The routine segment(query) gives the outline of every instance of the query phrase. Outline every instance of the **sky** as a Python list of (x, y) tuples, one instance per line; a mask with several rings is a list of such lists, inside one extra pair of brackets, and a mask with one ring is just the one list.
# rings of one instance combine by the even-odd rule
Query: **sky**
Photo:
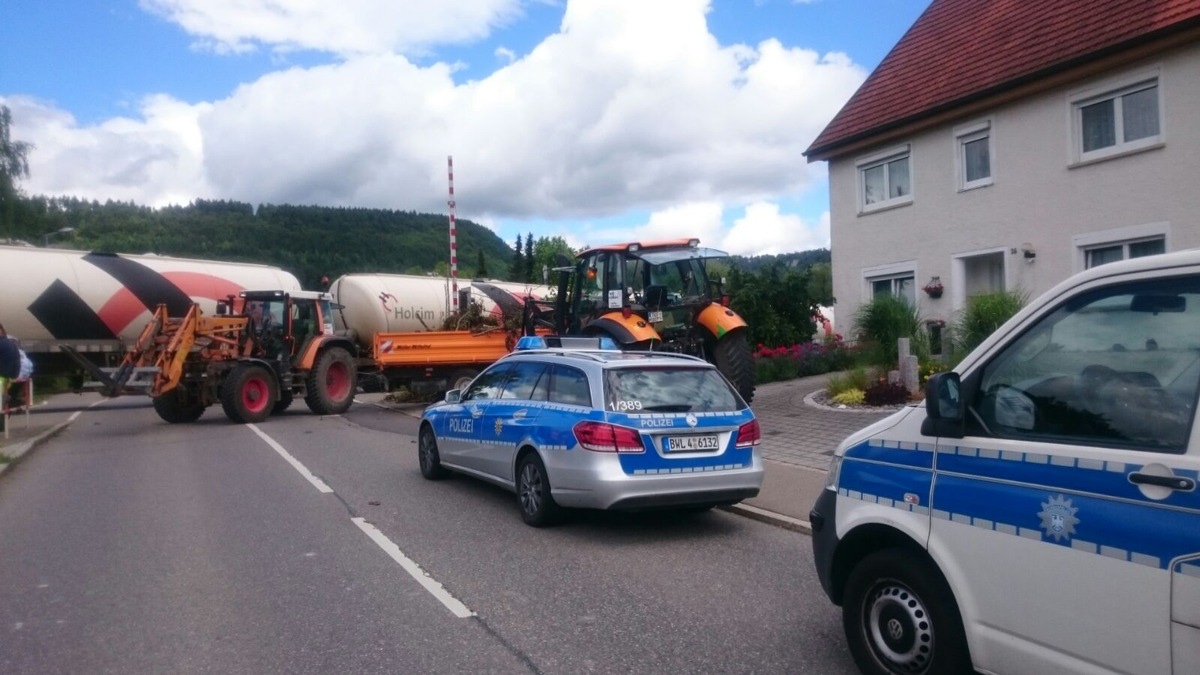
[(829, 246), (827, 165), (807, 162), (802, 153), (927, 6), (929, 0), (219, 0), (5, 0), (0, 3), (0, 103), (12, 110), (11, 138), (33, 143), (24, 193), (165, 205), (215, 198), (260, 204), (348, 206), (448, 213), (448, 157), (453, 157), (456, 216), (483, 224), (511, 243), (520, 235), (562, 236), (574, 247), (638, 240), (698, 236), (705, 245), (741, 255), (777, 254)]

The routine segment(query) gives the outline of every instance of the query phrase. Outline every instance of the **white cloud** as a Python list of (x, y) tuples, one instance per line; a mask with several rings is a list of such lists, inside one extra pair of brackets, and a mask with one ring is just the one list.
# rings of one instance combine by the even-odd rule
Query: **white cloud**
[(746, 207), (744, 215), (734, 221), (732, 228), (724, 234), (721, 247), (731, 253), (745, 255), (775, 254), (829, 247), (829, 214), (825, 212), (818, 223), (806, 223), (799, 215), (782, 213), (778, 204), (758, 201)]
[[(841, 54), (824, 55), (769, 40), (756, 46), (720, 45), (706, 27), (707, 0), (644, 3), (638, 0), (570, 0), (560, 29), (527, 54), (484, 78), (460, 84), (453, 80), (454, 65), (439, 62), (424, 68), (393, 52), (354, 56), (336, 64), (278, 71), (242, 85), (221, 100), (189, 106), (164, 95), (145, 98), (136, 116), (81, 127), (67, 112), (15, 97), (13, 138), (35, 142), (26, 192), (131, 199), (147, 204), (181, 203), (195, 197), (235, 199), (252, 203), (324, 204), (443, 211), (446, 198), (445, 155), (454, 154), (458, 217), (477, 220), (534, 219), (582, 222), (634, 211), (655, 212), (645, 231), (695, 237), (746, 253), (827, 244), (828, 237), (771, 204), (824, 178), (824, 165), (807, 165), (801, 153), (866, 75)], [(345, 4), (346, 14), (315, 31), (316, 2), (302, 6), (241, 0), (142, 0), (229, 47), (254, 39), (275, 44), (316, 45), (318, 31), (333, 43), (389, 44), (393, 12), (380, 10), (378, 36), (362, 37), (367, 0)], [(484, 17), (470, 24), (483, 31), (516, 3), (479, 2), (394, 5), (416, 8), (415, 25), (428, 24), (443, 5), (463, 5)], [(445, 39), (439, 27), (426, 25), (402, 41), (429, 42)], [(747, 208), (730, 239), (721, 230), (721, 215)], [(573, 243), (601, 243), (583, 230), (564, 234)]]
[(499, 47), (495, 49), (494, 53), (498, 60), (501, 60), (506, 63), (511, 63), (516, 60), (516, 55), (513, 50), (503, 47)]
[(422, 50), (433, 44), (469, 43), (486, 36), (495, 28), (514, 20), (520, 13), (520, 0), (454, 0), (450, 2), (429, 2), (425, 0), (341, 0), (335, 3), (306, 0), (138, 0), (143, 8), (181, 26), (202, 45), (221, 53), (246, 51), (264, 45), (283, 50), (309, 49), (345, 55), (392, 52), (408, 53)]

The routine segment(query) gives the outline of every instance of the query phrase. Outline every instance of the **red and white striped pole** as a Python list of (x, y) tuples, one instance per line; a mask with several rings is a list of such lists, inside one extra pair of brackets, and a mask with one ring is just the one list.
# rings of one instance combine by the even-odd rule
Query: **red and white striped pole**
[(457, 313), (459, 309), (458, 305), (457, 268), (455, 201), (453, 179), (453, 162), (452, 155), (448, 155), (449, 197), (449, 230), (450, 254), (451, 300), (452, 313)]

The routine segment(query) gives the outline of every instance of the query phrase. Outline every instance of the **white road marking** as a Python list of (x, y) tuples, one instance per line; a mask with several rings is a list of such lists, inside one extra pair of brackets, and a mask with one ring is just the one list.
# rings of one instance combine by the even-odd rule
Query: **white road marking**
[(403, 554), (398, 547), (374, 526), (361, 517), (350, 519), (361, 529), (395, 561), (458, 618), (468, 618), (475, 615), (463, 603), (454, 597), (439, 583), (431, 577), (416, 563)]
[(322, 493), (333, 493), (332, 489), (309, 471), (306, 467), (287, 452), (280, 444), (263, 432), (254, 424), (245, 425), (261, 438), (281, 456), (307, 480)]
[[(80, 416), (83, 411), (76, 411), (68, 418), (67, 422), (69, 423), (73, 422)], [(87, 408), (91, 408), (99, 405), (107, 400), (103, 398), (88, 405)]]

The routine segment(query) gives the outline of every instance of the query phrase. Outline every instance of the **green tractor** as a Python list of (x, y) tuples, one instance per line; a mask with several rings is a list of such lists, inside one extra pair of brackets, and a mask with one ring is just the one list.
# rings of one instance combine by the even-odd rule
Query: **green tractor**
[(706, 266), (709, 260), (729, 257), (725, 252), (700, 247), (698, 238), (674, 240), (611, 245), (591, 248), (577, 255), (573, 265), (564, 257), (556, 296), (552, 310), (528, 313), (527, 334), (540, 326), (566, 336), (610, 337), (622, 349), (678, 352), (700, 357), (714, 364), (749, 403), (755, 392), (755, 369), (745, 321), (729, 308), (720, 280), (710, 279)]

